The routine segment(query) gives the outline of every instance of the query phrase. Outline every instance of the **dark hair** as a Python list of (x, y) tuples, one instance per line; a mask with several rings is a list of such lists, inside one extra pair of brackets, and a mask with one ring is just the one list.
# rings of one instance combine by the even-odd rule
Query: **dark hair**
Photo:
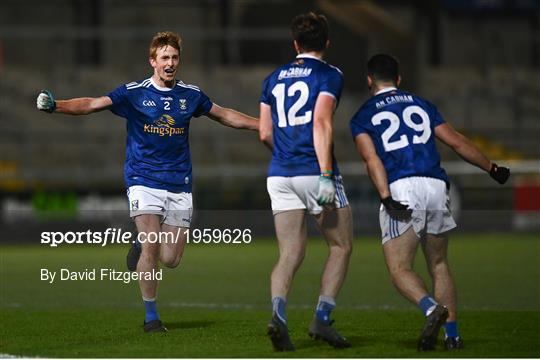
[(293, 39), (296, 40), (301, 50), (305, 52), (312, 51), (320, 51), (325, 50), (329, 32), (328, 21), (324, 15), (318, 15), (311, 11), (310, 13), (298, 15), (291, 21), (291, 30)]
[(396, 84), (399, 76), (399, 64), (396, 58), (390, 55), (386, 54), (377, 54), (372, 56), (367, 63), (367, 69), (368, 75), (372, 77), (375, 81), (394, 81)]

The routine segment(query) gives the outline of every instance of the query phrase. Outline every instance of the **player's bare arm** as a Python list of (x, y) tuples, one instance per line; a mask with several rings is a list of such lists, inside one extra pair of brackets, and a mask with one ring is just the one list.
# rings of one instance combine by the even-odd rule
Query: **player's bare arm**
[(207, 115), (210, 118), (226, 126), (239, 129), (246, 129), (258, 131), (259, 129), (259, 121), (255, 118), (242, 113), (232, 109), (222, 107), (216, 104), (213, 104), (212, 107)]
[(55, 100), (51, 92), (47, 90), (42, 90), (38, 96), (37, 101), (37, 109), (50, 113), (54, 112), (75, 115), (84, 115), (104, 110), (110, 108), (112, 105), (112, 101), (108, 96), (104, 96), (95, 98), (88, 97), (76, 98), (65, 100)]
[(406, 220), (411, 216), (412, 210), (408, 209), (407, 206), (393, 199), (389, 189), (387, 174), (383, 164), (377, 153), (371, 138), (367, 133), (362, 133), (355, 137), (355, 143), (357, 150), (365, 161), (368, 174), (371, 180), (378, 192), (382, 203), (391, 217), (397, 220)]
[(268, 104), (262, 103), (260, 105), (260, 110), (259, 133), (259, 138), (261, 142), (263, 142), (271, 151), (273, 148), (273, 127), (271, 115), (271, 108)]
[(315, 106), (314, 113), (313, 133), (314, 139), (314, 146), (321, 171), (321, 174), (332, 171), (332, 161), (333, 163), (332, 152), (333, 126), (333, 114), (336, 102), (334, 97), (330, 96), (331, 95), (320, 94), (317, 99)]
[(509, 169), (505, 167), (500, 167), (490, 161), (468, 138), (457, 131), (447, 122), (435, 127), (435, 134), (437, 138), (450, 147), (462, 158), (466, 161), (489, 173), (491, 177), (501, 184), (505, 183), (510, 175)]
[(445, 123), (435, 127), (435, 133), (438, 139), (450, 147), (461, 157), (466, 161), (486, 171), (491, 170), (491, 162), (469, 139), (457, 131), (448, 123)]
[(56, 101), (56, 112), (61, 113), (76, 115), (84, 115), (92, 113), (101, 111), (109, 108), (112, 104), (112, 100), (107, 96), (101, 96), (103, 97), (93, 98), (86, 97), (84, 98), (77, 98), (66, 100), (60, 100)]
[(390, 196), (390, 192), (387, 179), (387, 174), (382, 162), (376, 152), (375, 147), (369, 135), (365, 133), (356, 136), (355, 143), (357, 150), (360, 154), (365, 162), (368, 174), (380, 197), (382, 199), (386, 198)]
[(336, 190), (333, 181), (333, 159), (332, 152), (333, 130), (333, 113), (336, 105), (336, 101), (334, 97), (329, 95), (320, 94), (315, 104), (313, 118), (313, 142), (315, 151), (320, 169), (319, 188), (317, 196), (317, 202), (321, 205), (330, 205), (334, 202)]

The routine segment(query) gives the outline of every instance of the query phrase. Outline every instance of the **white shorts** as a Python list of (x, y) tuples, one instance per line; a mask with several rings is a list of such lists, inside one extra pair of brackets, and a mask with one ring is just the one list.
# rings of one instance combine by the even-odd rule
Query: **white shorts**
[[(267, 189), (270, 196), (272, 209), (274, 214), (290, 210), (307, 209), (310, 214), (315, 215), (320, 214), (325, 208), (317, 203), (317, 197), (319, 182), (319, 175), (306, 176), (283, 177), (273, 176), (267, 178)], [(336, 189), (335, 208), (342, 208), (348, 206), (348, 201), (344, 189), (342, 177), (338, 175), (334, 177), (334, 182)]]
[(130, 215), (133, 218), (139, 215), (148, 214), (155, 214), (161, 216), (161, 222), (173, 226), (184, 227), (189, 228), (191, 222), (193, 210), (192, 199), (192, 194), (187, 192), (175, 193), (160, 189), (156, 189), (139, 185), (128, 187), (127, 193), (129, 201)]
[(425, 177), (408, 177), (396, 181), (390, 184), (390, 191), (393, 199), (407, 205), (409, 208), (413, 209), (411, 220), (407, 222), (397, 221), (391, 218), (386, 211), (385, 207), (381, 205), (379, 217), (382, 235), (382, 243), (399, 236), (412, 226), (417, 236), (420, 238), (425, 234), (440, 234), (455, 228), (456, 224), (451, 214), (450, 207), (450, 201), (446, 184), (444, 181), (438, 179)]

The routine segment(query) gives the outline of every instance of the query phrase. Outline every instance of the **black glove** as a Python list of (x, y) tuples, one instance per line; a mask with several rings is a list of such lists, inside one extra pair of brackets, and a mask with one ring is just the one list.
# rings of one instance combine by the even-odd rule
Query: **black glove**
[(497, 164), (493, 163), (489, 172), (490, 176), (496, 181), (500, 184), (505, 184), (508, 179), (510, 175), (510, 169), (506, 167), (499, 167)]
[(401, 221), (405, 221), (410, 219), (412, 213), (412, 209), (410, 209), (405, 205), (395, 200), (390, 196), (380, 200), (383, 204), (391, 218), (395, 220)]

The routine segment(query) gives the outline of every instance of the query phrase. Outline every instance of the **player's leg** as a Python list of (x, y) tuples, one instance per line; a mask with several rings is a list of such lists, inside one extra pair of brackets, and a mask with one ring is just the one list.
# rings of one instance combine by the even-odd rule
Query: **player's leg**
[[(154, 241), (150, 242), (144, 240), (149, 239), (150, 234), (159, 234), (161, 227), (161, 216), (153, 214), (143, 214), (135, 217), (134, 220), (138, 231), (142, 241), (140, 258), (137, 265), (137, 272), (148, 272), (157, 271), (158, 265), (160, 247), (159, 243)], [(155, 279), (145, 279), (143, 276), (139, 281), (139, 285), (145, 308), (145, 323), (144, 327), (145, 331), (167, 331), (161, 323), (156, 303), (158, 281)]]
[(414, 260), (418, 245), (419, 239), (412, 226), (402, 234), (388, 241), (383, 244), (383, 250), (388, 269), (390, 273), (392, 281), (397, 290), (407, 299), (417, 305), (426, 317), (426, 319), (418, 343), (418, 350), (423, 351), (434, 350), (437, 339), (438, 332), (448, 316), (448, 312), (446, 308), (438, 304), (429, 294), (423, 280), (413, 271)]
[(387, 267), (391, 277), (392, 282), (400, 294), (413, 303), (418, 304), (428, 293), (425, 283), (422, 279), (413, 269), (414, 261), (419, 242), (421, 242), (411, 226), (403, 234), (387, 241), (383, 245), (383, 251), (385, 258)]
[(160, 259), (163, 264), (170, 268), (175, 268), (179, 264), (183, 254), (188, 233), (191, 223), (193, 209), (192, 198), (192, 194), (184, 192), (178, 193), (167, 192), (167, 199), (165, 205), (166, 211), (161, 229), (162, 240), (160, 251)]
[(285, 307), (286, 300), (291, 288), (292, 281), (296, 272), (304, 258), (307, 239), (306, 220), (306, 211), (303, 209), (298, 209), (278, 213), (274, 215), (275, 227), (279, 251), (279, 257), (271, 275), (271, 293), (274, 313), (283, 321), (286, 322)]
[(189, 228), (176, 226), (163, 223), (161, 227), (161, 233), (166, 236), (162, 236), (163, 240), (160, 245), (160, 253), (159, 258), (162, 264), (170, 268), (174, 268), (178, 266), (181, 260), (184, 250)]
[(287, 299), (295, 273), (304, 259), (307, 239), (307, 234), (305, 216), (306, 211), (303, 209), (298, 209), (275, 213), (274, 219), (279, 251), (279, 258), (271, 274), (272, 318), (268, 326), (268, 334), (276, 351), (295, 351), (294, 346), (291, 341), (288, 332), (287, 325), (287, 320), (285, 308)]
[(330, 318), (331, 313), (336, 304), (335, 300), (342, 286), (346, 276), (352, 248), (352, 216), (350, 207), (347, 206), (332, 210), (328, 210), (314, 217), (329, 247), (329, 252), (321, 279), (321, 287), (315, 315), (309, 330), (310, 335), (315, 338), (321, 338), (333, 346), (338, 347), (349, 347), (350, 343), (331, 326), (333, 322)]
[(329, 247), (329, 252), (321, 279), (321, 284), (320, 295), (325, 297), (336, 298), (341, 288), (346, 276), (352, 249), (352, 216), (350, 207), (348, 206), (342, 208), (328, 211), (316, 216), (316, 221)]
[(448, 349), (458, 349), (464, 347), (458, 332), (457, 323), (457, 297), (454, 283), (449, 266), (447, 253), (448, 247), (448, 235), (445, 233), (439, 235), (431, 234), (427, 234), (425, 240), (422, 244), (423, 251), (425, 256), (428, 269), (433, 282), (433, 290), (435, 298), (438, 302), (448, 308), (449, 315), (447, 320), (444, 325), (446, 338), (445, 342)]
[(456, 292), (448, 261), (448, 232), (457, 226), (452, 216), (450, 209), (450, 200), (447, 187), (443, 181), (435, 179), (426, 179), (424, 186), (428, 195), (426, 236), (422, 245), (428, 269), (433, 282), (433, 289), (435, 297), (440, 303), (448, 308), (449, 315), (447, 321), (444, 325), (446, 338), (445, 343), (447, 349), (459, 349), (463, 347), (463, 343), (458, 333), (456, 306), (457, 308)]

